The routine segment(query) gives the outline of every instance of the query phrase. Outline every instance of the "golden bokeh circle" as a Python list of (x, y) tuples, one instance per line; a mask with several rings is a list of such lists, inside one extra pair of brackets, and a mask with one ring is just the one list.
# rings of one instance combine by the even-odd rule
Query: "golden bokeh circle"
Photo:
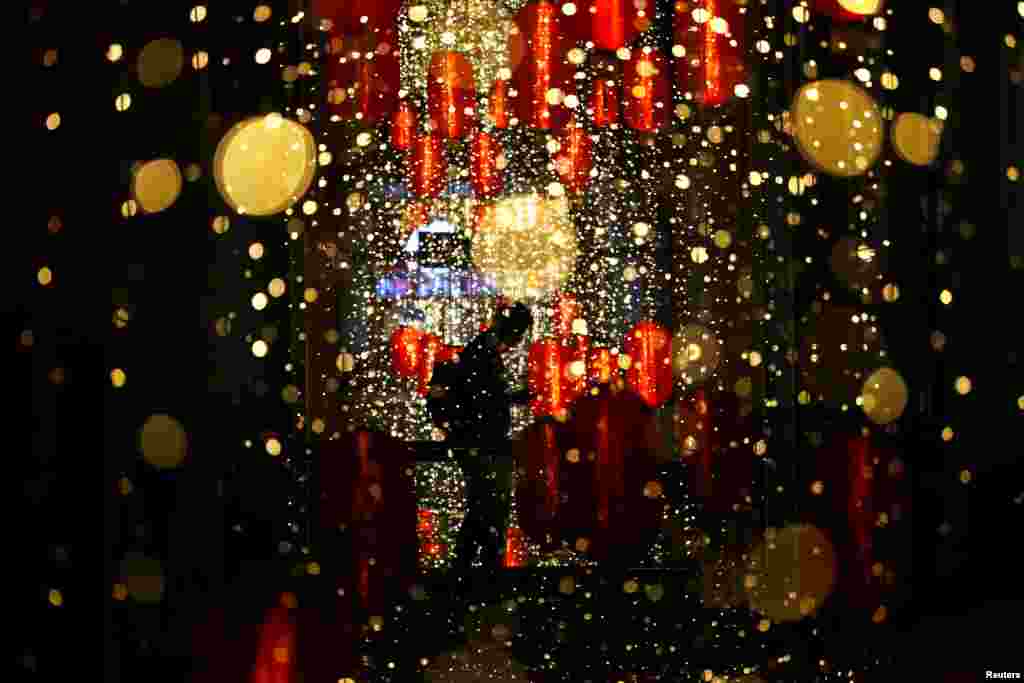
[(132, 178), (132, 193), (142, 211), (146, 213), (158, 213), (171, 207), (180, 195), (183, 184), (182, 174), (176, 162), (170, 159), (156, 159), (141, 164), (134, 170)]
[(538, 300), (549, 295), (563, 284), (574, 270), (578, 251), (578, 241), (575, 227), (571, 220), (568, 201), (565, 197), (543, 198), (536, 194), (513, 196), (499, 201), (479, 223), (472, 242), (472, 259), (481, 272), (493, 278), (499, 290), (511, 299)]
[(703, 326), (695, 323), (684, 325), (675, 333), (672, 340), (673, 354), (673, 373), (687, 384), (699, 384), (712, 375), (720, 363), (721, 351), (721, 343), (714, 333)]
[(141, 428), (139, 436), (139, 446), (145, 461), (158, 469), (172, 469), (181, 465), (186, 458), (188, 447), (188, 439), (184, 428), (178, 420), (166, 414), (154, 414), (149, 417)]
[(838, 177), (853, 177), (864, 173), (877, 161), (882, 149), (883, 133), (882, 116), (875, 101), (867, 91), (850, 81), (833, 79), (810, 82), (799, 89), (793, 101), (791, 122), (794, 137), (801, 155), (810, 163), (825, 172)]
[(219, 192), (226, 202), (239, 213), (257, 216), (267, 216), (279, 213), (297, 202), (308, 190), (314, 178), (316, 159), (314, 137), (304, 125), (276, 114), (248, 119), (237, 124), (223, 137), (217, 147), (214, 163), (214, 174)]
[(138, 77), (141, 84), (146, 87), (153, 88), (165, 87), (176, 80), (180, 75), (185, 64), (185, 55), (183, 46), (179, 41), (169, 38), (162, 38), (150, 42), (140, 51), (137, 63)]
[(832, 543), (823, 531), (811, 525), (799, 525), (783, 528), (766, 530), (764, 539), (753, 551), (745, 583), (748, 587), (751, 608), (775, 622), (793, 622), (814, 614), (831, 594), (836, 584), (837, 557)]
[(910, 112), (906, 112), (898, 115), (891, 129), (890, 136), (894, 149), (899, 157), (908, 163), (919, 166), (926, 166), (932, 163), (938, 155), (943, 129), (943, 122), (938, 119), (931, 119), (921, 114)]
[(881, 425), (888, 424), (899, 418), (906, 408), (909, 396), (908, 388), (900, 373), (890, 367), (882, 367), (870, 375), (864, 382), (861, 393), (863, 411), (871, 421)]

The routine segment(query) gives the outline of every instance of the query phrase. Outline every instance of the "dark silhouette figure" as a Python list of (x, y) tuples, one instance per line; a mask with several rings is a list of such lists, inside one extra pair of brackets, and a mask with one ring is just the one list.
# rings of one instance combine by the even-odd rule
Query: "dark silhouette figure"
[(448, 370), (448, 377), (441, 378), (432, 389), (432, 398), (445, 400), (448, 404), (443, 427), (466, 479), (467, 489), (467, 512), (459, 533), (456, 570), (470, 570), (478, 550), (484, 567), (492, 570), (501, 566), (505, 543), (508, 489), (499, 485), (499, 476), (508, 470), (510, 455), (507, 438), (511, 425), (511, 407), (513, 403), (525, 403), (530, 399), (526, 391), (510, 393), (504, 377), (503, 354), (521, 343), (532, 322), (532, 316), (525, 305), (518, 303), (500, 311), (494, 325), (471, 341)]

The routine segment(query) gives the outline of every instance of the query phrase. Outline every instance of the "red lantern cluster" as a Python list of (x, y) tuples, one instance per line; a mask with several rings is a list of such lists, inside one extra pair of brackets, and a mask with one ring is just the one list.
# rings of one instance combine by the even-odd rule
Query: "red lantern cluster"
[(429, 386), (436, 364), (453, 360), (463, 348), (445, 345), (440, 337), (411, 326), (400, 326), (392, 334), (390, 343), (391, 347), (392, 369), (399, 377), (417, 378), (417, 391), (424, 396), (429, 392)]
[(627, 373), (627, 378), (631, 387), (648, 406), (655, 407), (667, 402), (672, 394), (674, 382), (672, 367), (672, 335), (668, 330), (652, 321), (641, 321), (628, 334), (625, 341), (624, 348), (631, 361)]

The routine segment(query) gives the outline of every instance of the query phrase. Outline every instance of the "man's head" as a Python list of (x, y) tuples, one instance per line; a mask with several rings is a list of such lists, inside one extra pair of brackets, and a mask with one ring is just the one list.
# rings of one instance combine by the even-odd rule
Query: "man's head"
[(503, 308), (497, 317), (494, 327), (494, 331), (500, 344), (505, 350), (514, 347), (520, 343), (533, 322), (533, 318), (528, 308), (523, 303), (517, 303), (509, 307)]

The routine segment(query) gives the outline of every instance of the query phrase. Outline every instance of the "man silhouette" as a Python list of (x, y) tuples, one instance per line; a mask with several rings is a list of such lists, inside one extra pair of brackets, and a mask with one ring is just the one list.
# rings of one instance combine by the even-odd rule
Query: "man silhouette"
[(448, 390), (453, 392), (453, 416), (448, 423), (446, 442), (450, 444), (466, 478), (467, 489), (467, 512), (460, 529), (455, 564), (456, 570), (469, 571), (478, 550), (484, 567), (493, 570), (500, 567), (505, 545), (507, 506), (507, 488), (498, 481), (510, 456), (507, 438), (511, 425), (511, 404), (529, 402), (527, 391), (510, 392), (505, 380), (502, 355), (520, 344), (533, 321), (529, 309), (520, 302), (500, 310), (492, 327), (482, 332), (465, 347), (458, 360), (457, 378)]

